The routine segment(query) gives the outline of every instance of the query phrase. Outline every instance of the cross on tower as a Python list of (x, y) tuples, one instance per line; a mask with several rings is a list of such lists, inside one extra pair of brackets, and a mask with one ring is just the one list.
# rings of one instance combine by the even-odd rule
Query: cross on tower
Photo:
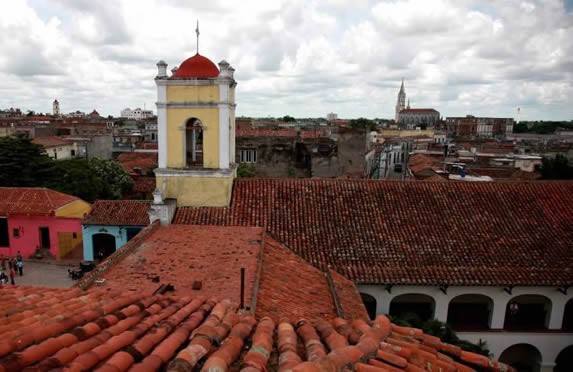
[(199, 34), (200, 36), (199, 27), (199, 23), (197, 19), (196, 31), (195, 29), (196, 34), (197, 50), (197, 54), (199, 54)]

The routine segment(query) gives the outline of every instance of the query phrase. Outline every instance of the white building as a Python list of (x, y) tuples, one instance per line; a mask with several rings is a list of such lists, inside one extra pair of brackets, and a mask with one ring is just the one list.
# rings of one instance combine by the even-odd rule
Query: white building
[(138, 120), (150, 118), (152, 118), (154, 115), (152, 110), (147, 110), (139, 108), (133, 109), (133, 110), (129, 108), (126, 108), (121, 111), (121, 117), (129, 119)]
[(335, 113), (328, 113), (326, 116), (326, 120), (329, 121), (333, 121), (338, 119), (338, 115)]
[(53, 102), (53, 116), (59, 116), (60, 114), (60, 108), (59, 103), (57, 99), (56, 98)]

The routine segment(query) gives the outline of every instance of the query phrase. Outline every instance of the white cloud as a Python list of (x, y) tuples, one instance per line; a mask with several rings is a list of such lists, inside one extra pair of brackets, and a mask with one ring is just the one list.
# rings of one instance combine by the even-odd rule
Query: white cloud
[(0, 108), (14, 106), (45, 112), (49, 111), (52, 100), (57, 97), (64, 111), (97, 109), (100, 113), (117, 115), (126, 106), (152, 106), (156, 98), (153, 79), (156, 73), (155, 61), (164, 59), (173, 67), (196, 52), (195, 23), (200, 20), (200, 52), (215, 62), (225, 59), (235, 67), (238, 83), (238, 115), (265, 116), (269, 115), (320, 116), (333, 111), (344, 117), (392, 117), (401, 77), (405, 77), (407, 93), (414, 107), (429, 106), (437, 109), (445, 116), (472, 114), (481, 115), (512, 116), (518, 106), (522, 108), (522, 117), (533, 119), (572, 119), (573, 17), (562, 1), (486, 0), (359, 0), (351, 2), (344, 0), (247, 0), (239, 3), (228, 1), (146, 0), (94, 1), (88, 0), (13, 0), (5, 4), (0, 16)]

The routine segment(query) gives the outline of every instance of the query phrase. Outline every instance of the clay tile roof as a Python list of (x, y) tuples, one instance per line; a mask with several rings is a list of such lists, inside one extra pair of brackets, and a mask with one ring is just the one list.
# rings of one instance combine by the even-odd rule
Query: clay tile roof
[(144, 226), (149, 224), (149, 220), (148, 211), (152, 201), (124, 200), (98, 200), (93, 204), (91, 212), (85, 217), (82, 223), (85, 225), (111, 225), (118, 226), (122, 225), (127, 226)]
[(240, 269), (245, 268), (245, 305), (251, 305), (261, 245), (263, 237), (263, 229), (256, 227), (231, 227), (170, 225), (157, 228), (136, 246), (131, 253), (114, 265), (101, 277), (106, 279), (107, 286), (137, 291), (152, 287), (157, 290), (162, 284), (172, 284), (177, 294), (190, 295), (221, 296), (240, 303)]
[[(335, 272), (330, 275), (335, 275), (335, 287), (331, 288), (327, 274), (313, 267), (301, 258), (290, 251), (275, 240), (267, 236), (265, 240), (264, 255), (256, 309), (257, 318), (267, 316), (277, 320), (287, 317), (294, 322), (302, 318), (311, 319), (331, 319), (341, 314), (350, 319), (359, 318), (367, 318), (366, 311), (354, 284)], [(343, 314), (337, 313), (336, 302), (339, 298), (344, 301)]]
[(432, 108), (406, 108), (406, 109), (399, 110), (401, 114), (406, 113), (437, 113), (438, 111)]
[(295, 129), (276, 129), (278, 130), (259, 128), (245, 128), (241, 129), (236, 129), (236, 137), (296, 137), (297, 133)]
[(358, 283), (386, 283), (412, 285), (549, 285), (554, 286), (573, 285), (573, 228), (573, 182), (492, 183), (395, 181), (303, 179), (236, 179), (229, 209), (207, 208), (197, 209), (189, 207), (178, 208), (174, 220), (176, 224), (211, 224), (265, 226), (271, 235), (297, 254), (320, 269), (330, 264), (335, 271)]
[(170, 284), (175, 293), (185, 295), (224, 296), (240, 303), (240, 269), (245, 268), (245, 307), (254, 309), (258, 317), (270, 317), (275, 320), (288, 318), (293, 321), (303, 318), (312, 319), (330, 319), (343, 315), (349, 319), (366, 318), (367, 314), (354, 283), (331, 270), (324, 272), (314, 267), (275, 240), (258, 227), (170, 225), (165, 227), (149, 226), (78, 283), (80, 287), (87, 288), (98, 279), (105, 279), (106, 286), (141, 292)]
[(219, 70), (213, 62), (207, 58), (201, 55), (196, 54), (183, 62), (172, 76), (171, 78), (179, 79), (202, 78), (215, 78), (219, 76)]
[(49, 215), (54, 213), (60, 208), (74, 201), (79, 200), (77, 197), (69, 195), (45, 188), (6, 187), (0, 187), (0, 194), (3, 196), (0, 199), (0, 216), (17, 215)]
[[(252, 128), (238, 128), (236, 131), (236, 137), (296, 137), (299, 133), (296, 129), (288, 128), (278, 129)], [(321, 137), (326, 135), (327, 131), (323, 128), (316, 130), (300, 130), (300, 136), (304, 139), (309, 139)]]
[(32, 140), (33, 143), (39, 145), (43, 146), (45, 148), (64, 146), (72, 144), (72, 142), (63, 138), (55, 136), (51, 136), (47, 137), (37, 137)]
[(237, 311), (237, 305), (233, 301), (191, 296), (155, 295), (96, 288), (83, 292), (78, 289), (54, 289), (38, 287), (8, 286), (2, 290), (0, 301), (0, 371), (41, 370), (86, 370), (119, 371), (192, 370), (228, 370), (232, 366), (249, 370), (274, 370), (285, 369), (332, 371), (342, 370), (345, 366), (357, 371), (398, 370), (455, 370), (466, 371), (485, 368), (490, 371), (514, 371), (511, 367), (442, 342), (439, 338), (425, 334), (419, 329), (395, 326), (385, 315), (378, 316), (374, 321), (356, 320), (352, 322), (339, 318), (329, 321), (312, 322), (301, 319), (296, 324), (286, 321), (274, 321), (269, 318), (255, 318), (248, 313)]

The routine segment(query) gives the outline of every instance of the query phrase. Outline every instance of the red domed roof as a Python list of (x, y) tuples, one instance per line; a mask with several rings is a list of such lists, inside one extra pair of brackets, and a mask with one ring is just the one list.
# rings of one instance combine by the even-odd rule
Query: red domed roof
[(219, 70), (213, 62), (207, 58), (198, 54), (185, 60), (172, 76), (172, 78), (216, 78), (219, 74)]

